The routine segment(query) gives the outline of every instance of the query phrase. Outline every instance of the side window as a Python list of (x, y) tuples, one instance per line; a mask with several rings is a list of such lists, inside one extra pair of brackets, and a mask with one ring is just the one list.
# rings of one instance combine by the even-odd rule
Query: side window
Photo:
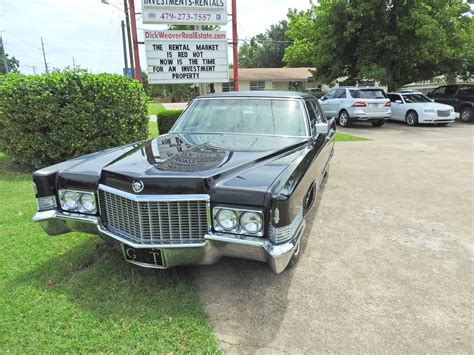
[(401, 97), (399, 95), (393, 94), (388, 94), (388, 96), (391, 102), (396, 102), (394, 101), (398, 100), (402, 101)]
[(459, 90), (459, 94), (462, 95), (474, 95), (474, 86), (466, 86), (464, 87), (460, 87)]
[(335, 94), (336, 90), (332, 90), (330, 91), (324, 95), (326, 98), (327, 99), (333, 99)]
[(346, 98), (346, 90), (344, 89), (337, 89), (335, 92), (334, 98)]
[(323, 114), (318, 104), (315, 100), (306, 100), (305, 103), (306, 107), (308, 111), (310, 122), (310, 127), (312, 136), (316, 135), (316, 129), (315, 124), (318, 123), (327, 122), (326, 118)]
[(445, 94), (446, 86), (442, 86), (436, 89), (432, 92), (432, 95), (443, 95)]
[(358, 90), (349, 90), (349, 92), (352, 98), (357, 98), (359, 97), (358, 92)]
[(448, 96), (455, 95), (457, 91), (457, 86), (453, 86), (455, 85), (451, 86), (447, 86), (445, 91), (444, 95)]

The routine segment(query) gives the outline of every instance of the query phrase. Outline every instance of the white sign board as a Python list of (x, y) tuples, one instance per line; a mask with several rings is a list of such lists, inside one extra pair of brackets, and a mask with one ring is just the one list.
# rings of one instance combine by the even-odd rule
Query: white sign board
[(225, 31), (154, 31), (144, 30), (144, 37), (146, 52), (148, 79), (150, 84), (208, 83), (223, 82), (229, 82), (229, 76), (227, 40)]
[(143, 24), (177, 24), (200, 25), (223, 25), (227, 24), (227, 0), (142, 0)]

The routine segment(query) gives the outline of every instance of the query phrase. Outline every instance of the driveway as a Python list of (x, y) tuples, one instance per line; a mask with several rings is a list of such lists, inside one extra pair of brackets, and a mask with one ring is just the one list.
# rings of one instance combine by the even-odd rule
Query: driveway
[(352, 352), (473, 352), (473, 254), (473, 198), (474, 194), (473, 155), (474, 125), (457, 123), (450, 127), (408, 127), (402, 124), (388, 123), (380, 129), (364, 125), (339, 131), (372, 139), (365, 142), (338, 142), (329, 175), (319, 197), (319, 206), (308, 215), (302, 256), (296, 268), (275, 276), (266, 264), (225, 258), (215, 265), (194, 269), (195, 282), (215, 333), (225, 353), (275, 353)]

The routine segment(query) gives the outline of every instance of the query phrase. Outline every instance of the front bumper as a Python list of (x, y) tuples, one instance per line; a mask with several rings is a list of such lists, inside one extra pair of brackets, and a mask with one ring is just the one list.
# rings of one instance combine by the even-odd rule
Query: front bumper
[(435, 113), (432, 113), (424, 112), (419, 115), (418, 122), (421, 123), (434, 123), (432, 124), (441, 123), (454, 123), (455, 121), (455, 113), (453, 112), (448, 116), (443, 117), (439, 116)]
[(161, 250), (165, 260), (165, 267), (159, 267), (152, 265), (130, 262), (145, 267), (168, 268), (180, 265), (207, 265), (215, 263), (223, 257), (233, 257), (266, 262), (276, 274), (285, 270), (299, 242), (305, 228), (304, 221), (300, 226), (292, 239), (285, 243), (276, 245), (265, 239), (252, 237), (244, 237), (231, 234), (209, 232), (204, 236), (204, 240), (190, 244), (174, 244), (152, 245), (135, 244), (112, 233), (101, 225), (99, 217), (71, 214), (53, 210), (51, 211), (37, 212), (32, 220), (40, 223), (46, 233), (53, 236), (71, 232), (78, 232), (98, 235), (105, 239), (114, 240), (138, 249), (152, 248)]

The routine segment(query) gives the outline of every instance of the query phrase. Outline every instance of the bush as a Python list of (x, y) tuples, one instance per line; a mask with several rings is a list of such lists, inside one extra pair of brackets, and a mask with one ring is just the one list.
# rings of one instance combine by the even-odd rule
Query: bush
[(158, 131), (159, 129), (160, 134), (164, 134), (169, 132), (169, 131), (183, 111), (184, 110), (166, 110), (158, 112), (157, 117)]
[(83, 74), (76, 72), (64, 72), (46, 75), (30, 76), (11, 74), (4, 76), (0, 79), (0, 150), (4, 151), (17, 163), (34, 168), (42, 167), (109, 147), (118, 146), (147, 138), (148, 122), (146, 103), (147, 97), (141, 84), (131, 79), (113, 74)]

